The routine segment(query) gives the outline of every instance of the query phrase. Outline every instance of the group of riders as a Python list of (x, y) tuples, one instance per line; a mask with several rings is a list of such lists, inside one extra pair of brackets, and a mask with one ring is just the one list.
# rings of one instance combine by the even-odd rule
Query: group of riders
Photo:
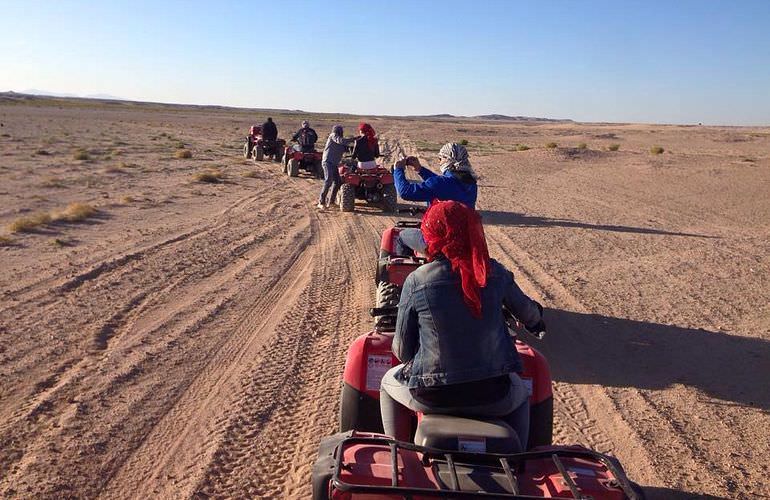
[[(327, 138), (323, 151), (321, 163), (324, 175), (324, 181), (317, 206), (321, 210), (339, 205), (337, 201), (337, 194), (342, 183), (338, 168), (343, 156), (352, 149), (351, 156), (357, 163), (357, 167), (363, 169), (370, 169), (377, 168), (376, 158), (380, 156), (379, 144), (375, 129), (369, 123), (360, 123), (358, 127), (358, 136), (345, 138), (342, 125), (334, 125)], [(300, 128), (292, 136), (291, 140), (295, 142), (294, 149), (306, 153), (315, 152), (315, 145), (318, 140), (318, 134), (310, 125), (307, 120), (303, 120)], [(266, 122), (262, 124), (261, 129), (262, 139), (269, 141), (276, 141), (278, 135), (277, 128), (272, 118), (268, 117)], [(249, 151), (253, 145), (253, 139), (249, 138)]]
[[(411, 273), (402, 286), (392, 352), (402, 362), (385, 373), (381, 383), (380, 409), (385, 433), (401, 441), (410, 441), (413, 412), (501, 418), (516, 431), (521, 443), (528, 442), (529, 416), (528, 389), (518, 374), (522, 371), (522, 362), (509, 336), (503, 313), (503, 305), (530, 331), (544, 331), (543, 307), (520, 290), (511, 272), (489, 255), (481, 217), (475, 208), (478, 192), (477, 177), (464, 145), (447, 142), (438, 152), (440, 174), (428, 169), (414, 155), (398, 160), (393, 166), (394, 183), (399, 196), (406, 201), (427, 202), (428, 206), (419, 228), (404, 228), (399, 233), (397, 253), (422, 255), (428, 262)], [(333, 205), (341, 182), (337, 167), (343, 155), (351, 145), (359, 168), (376, 168), (375, 157), (379, 156), (377, 136), (370, 124), (360, 123), (357, 137), (344, 138), (342, 125), (335, 125), (326, 140), (322, 160), (325, 182), (317, 205), (320, 210)], [(299, 148), (313, 148), (318, 136), (305, 120), (292, 138)], [(412, 168), (422, 181), (409, 181), (404, 170)]]

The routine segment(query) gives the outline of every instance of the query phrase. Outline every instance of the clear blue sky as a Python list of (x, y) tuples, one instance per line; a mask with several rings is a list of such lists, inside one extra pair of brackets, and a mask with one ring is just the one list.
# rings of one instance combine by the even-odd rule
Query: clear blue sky
[(451, 1), (331, 1), (148, 1), (0, 0), (0, 91), (36, 89), (85, 95), (101, 93), (139, 100), (393, 115), (447, 113), (467, 115), (494, 113), (600, 121), (730, 124), (770, 124), (770, 0), (632, 1)]

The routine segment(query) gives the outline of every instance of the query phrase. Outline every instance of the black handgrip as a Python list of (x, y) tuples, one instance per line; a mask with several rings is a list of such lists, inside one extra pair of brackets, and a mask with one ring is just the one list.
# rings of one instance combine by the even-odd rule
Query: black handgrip
[(392, 315), (396, 315), (398, 312), (398, 306), (390, 306), (388, 307), (376, 307), (370, 309), (370, 315), (373, 317)]
[(426, 211), (426, 207), (417, 206), (411, 205), (413, 206), (399, 208), (397, 211), (399, 213), (410, 213), (411, 215), (415, 215), (419, 213), (423, 213)]

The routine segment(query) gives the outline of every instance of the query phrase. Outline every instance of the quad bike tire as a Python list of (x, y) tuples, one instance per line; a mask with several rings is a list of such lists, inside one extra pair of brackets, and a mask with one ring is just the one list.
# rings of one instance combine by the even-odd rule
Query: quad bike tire
[(277, 162), (281, 162), (282, 160), (282, 154), (278, 151), (276, 151), (274, 155), (274, 161)]
[(340, 194), (340, 208), (342, 212), (353, 212), (355, 204), (355, 190), (353, 186), (349, 184), (343, 184), (340, 189), (339, 196)]
[(394, 184), (388, 184), (383, 187), (383, 205), (386, 212), (394, 213), (397, 209), (397, 192)]
[(314, 163), (314, 175), (316, 179), (320, 179), (321, 180), (325, 178), (324, 171), (322, 165), (320, 161), (318, 161)]
[(262, 147), (256, 144), (254, 154), (255, 161), (262, 161), (264, 157), (264, 152)]
[(245, 159), (250, 159), (251, 157), (251, 152), (249, 149), (249, 144), (250, 143), (246, 142), (243, 147), (243, 154)]
[[(401, 292), (401, 287), (393, 283), (387, 282), (380, 282), (377, 287), (375, 302), (375, 307), (395, 307), (399, 304)], [(391, 331), (395, 330), (396, 315), (391, 316), (378, 316), (375, 320), (375, 329), (382, 331)]]
[(289, 177), (297, 177), (299, 174), (299, 161), (293, 158), (288, 162), (287, 171), (287, 173)]
[(287, 173), (287, 168), (288, 160), (286, 156), (287, 155), (284, 155), (281, 160), (282, 168), (282, 173)]

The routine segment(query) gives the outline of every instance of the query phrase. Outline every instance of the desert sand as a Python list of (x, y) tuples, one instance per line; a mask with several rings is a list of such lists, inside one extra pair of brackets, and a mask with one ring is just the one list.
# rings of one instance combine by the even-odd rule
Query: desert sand
[[(276, 163), (244, 161), (240, 149), (248, 126), (271, 114), (286, 139), (306, 116), (323, 138), (337, 120), (353, 133), (357, 117), (58, 99), (5, 99), (0, 100), (0, 484), (1, 498), (306, 498), (319, 438), (335, 432), (342, 367), (348, 342), (371, 327), (375, 257), (381, 231), (399, 218), (358, 202), (356, 213), (318, 212), (313, 207), (321, 183), (308, 177), (287, 178)], [(545, 304), (549, 334), (534, 346), (548, 355), (555, 382), (555, 442), (582, 444), (618, 457), (633, 480), (644, 485), (650, 498), (757, 498), (770, 492), (770, 128), (752, 128), (478, 120), (370, 118), (381, 137), (435, 166), (435, 153), (443, 142), (465, 140), (481, 178), (479, 202), (492, 255), (511, 269), (524, 290)], [(88, 204), (97, 211), (78, 221), (56, 216), (71, 203)], [(53, 212), (55, 218), (23, 232), (11, 232), (13, 222)], [(198, 182), (194, 175), (215, 170), (222, 182)]]

